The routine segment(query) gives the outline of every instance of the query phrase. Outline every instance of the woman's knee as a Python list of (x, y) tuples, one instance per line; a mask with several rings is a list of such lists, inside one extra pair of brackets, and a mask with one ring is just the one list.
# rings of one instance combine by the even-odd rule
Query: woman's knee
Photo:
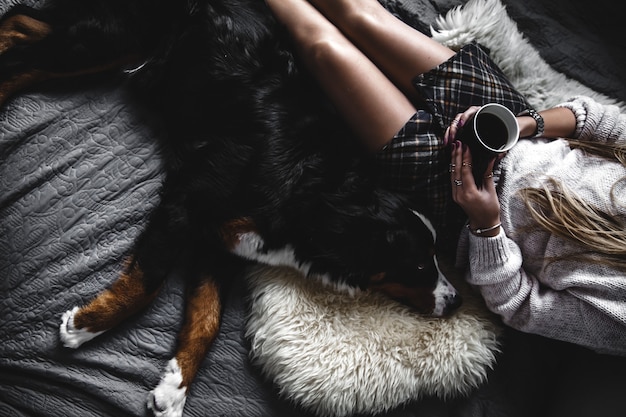
[(324, 36), (319, 36), (309, 42), (306, 48), (306, 55), (310, 61), (311, 65), (320, 70), (341, 67), (344, 63), (349, 64), (352, 60), (352, 55), (356, 52), (355, 48), (346, 38), (329, 33)]
[(374, 1), (355, 2), (351, 2), (349, 7), (344, 7), (340, 15), (335, 19), (337, 26), (349, 37), (359, 37), (364, 33), (370, 33), (374, 30), (381, 30), (381, 23), (387, 21), (389, 14), (378, 1)]

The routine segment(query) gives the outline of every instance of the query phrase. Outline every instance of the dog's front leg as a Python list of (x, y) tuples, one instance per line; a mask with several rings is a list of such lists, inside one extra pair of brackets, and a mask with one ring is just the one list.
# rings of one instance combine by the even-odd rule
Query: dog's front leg
[(179, 336), (177, 353), (169, 362), (159, 384), (150, 394), (148, 401), (148, 407), (159, 417), (178, 417), (182, 415), (188, 389), (201, 363), (219, 331), (221, 315), (220, 289), (214, 279), (210, 277), (205, 277), (188, 297), (185, 321)]
[(51, 26), (47, 23), (27, 14), (27, 10), (34, 14), (36, 12), (32, 9), (23, 7), (17, 7), (0, 20), (0, 55), (17, 46), (35, 43), (42, 40), (50, 34), (52, 30)]
[[(31, 8), (17, 7), (0, 20), (0, 56), (17, 47), (34, 44), (40, 42), (51, 34), (52, 30), (52, 25), (25, 14), (27, 10), (34, 12)], [(11, 96), (17, 92), (48, 78), (48, 74), (40, 70), (33, 68), (23, 68), (19, 72), (15, 72), (12, 66), (16, 66), (16, 62), (11, 62), (9, 68), (0, 65), (3, 73), (0, 83), (0, 107)]]
[(102, 73), (121, 68), (129, 64), (133, 65), (142, 60), (138, 51), (128, 43), (118, 42), (114, 39), (124, 39), (128, 28), (122, 25), (114, 35), (120, 38), (109, 39), (107, 31), (97, 31), (101, 27), (117, 27), (114, 23), (108, 21), (93, 11), (68, 22), (58, 16), (64, 15), (63, 10), (41, 11), (18, 4), (0, 19), (0, 107), (11, 97), (30, 87), (45, 81)]
[(130, 261), (124, 271), (111, 287), (102, 292), (88, 304), (82, 307), (75, 307), (64, 314), (60, 328), (60, 338), (65, 347), (76, 348), (113, 327), (145, 307), (156, 297), (160, 288), (149, 293), (146, 289), (143, 272), (137, 263)]

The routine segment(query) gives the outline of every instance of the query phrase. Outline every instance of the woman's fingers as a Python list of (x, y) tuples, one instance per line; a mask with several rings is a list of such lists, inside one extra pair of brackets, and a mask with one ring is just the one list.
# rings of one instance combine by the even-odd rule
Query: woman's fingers
[(450, 172), (451, 176), (450, 177), (453, 188), (453, 197), (462, 193), (473, 192), (476, 188), (472, 172), (472, 160), (471, 153), (468, 147), (464, 145), (459, 141), (455, 141), (452, 145)]
[(452, 187), (452, 192), (453, 200), (457, 202), (457, 196), (459, 191), (459, 187), (462, 186), (461, 172), (462, 160), (462, 146), (460, 142), (456, 141), (451, 144), (452, 149), (451, 153), (450, 174), (450, 179)]
[(468, 217), (469, 223), (475, 227), (486, 227), (495, 223), (499, 218), (500, 208), (492, 176), (492, 172), (496, 158), (492, 159), (489, 163), (483, 179), (483, 187), (477, 187), (472, 170), (472, 156), (469, 148), (458, 141), (451, 143), (451, 154), (450, 177), (453, 200), (464, 210)]
[(456, 138), (457, 133), (464, 123), (465, 123), (463, 117), (463, 113), (458, 113), (455, 117), (451, 122), (444, 135), (444, 146), (448, 144), (453, 142)]
[(481, 107), (477, 106), (472, 106), (462, 113), (458, 113), (451, 122), (449, 126), (444, 134), (444, 145), (452, 143), (456, 138), (458, 132), (478, 110)]
[[(452, 145), (450, 170), (451, 176), (450, 178), (452, 186), (452, 196), (454, 201), (462, 206), (468, 202), (474, 200), (479, 191), (474, 179), (472, 168), (472, 157), (470, 149), (459, 141), (454, 141)], [(491, 163), (491, 168), (494, 166)]]
[(474, 192), (477, 187), (476, 187), (472, 169), (472, 156), (468, 146), (464, 145), (462, 146), (461, 171), (461, 179), (463, 183), (463, 188), (465, 192)]
[(495, 184), (493, 178), (493, 171), (495, 163), (496, 163), (497, 157), (493, 157), (489, 162), (486, 170), (483, 177), (483, 186), (487, 191), (491, 192), (493, 190), (495, 193)]

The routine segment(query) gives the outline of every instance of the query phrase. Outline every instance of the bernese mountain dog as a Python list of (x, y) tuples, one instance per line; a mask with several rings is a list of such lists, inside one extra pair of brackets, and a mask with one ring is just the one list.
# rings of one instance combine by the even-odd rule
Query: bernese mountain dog
[(352, 286), (381, 291), (425, 314), (442, 316), (459, 306), (460, 297), (440, 272), (435, 255), (435, 231), (418, 196), (409, 196), (384, 187), (372, 156), (365, 152), (291, 51), (293, 46), (262, 0), (48, 0), (36, 9), (17, 5), (0, 20), (0, 105), (27, 87), (52, 80), (112, 72), (126, 74), (129, 86), (145, 106), (162, 120), (168, 133), (162, 144), (166, 174), (160, 202), (130, 254), (118, 279), (95, 299), (64, 314), (60, 330), (63, 344), (74, 349), (144, 308), (155, 297), (169, 273), (183, 268), (190, 285), (185, 322), (181, 331), (176, 355), (169, 363), (160, 384), (152, 391), (148, 405), (156, 415), (181, 415), (189, 385), (220, 327), (220, 299), (234, 277), (250, 262), (293, 266), (307, 275), (320, 275)]

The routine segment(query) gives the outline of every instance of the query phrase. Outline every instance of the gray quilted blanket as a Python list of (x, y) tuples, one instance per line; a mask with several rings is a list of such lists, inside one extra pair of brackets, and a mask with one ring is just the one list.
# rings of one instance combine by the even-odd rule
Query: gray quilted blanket
[[(145, 400), (174, 350), (176, 333), (182, 321), (183, 283), (174, 275), (149, 310), (73, 352), (60, 346), (57, 326), (64, 311), (91, 298), (114, 280), (124, 258), (158, 200), (161, 180), (160, 157), (152, 139), (159, 134), (159, 123), (138, 111), (119, 80), (108, 79), (85, 85), (59, 85), (17, 96), (0, 111), (0, 416), (12, 417), (25, 416), (147, 416)], [(243, 330), (245, 311), (245, 288), (242, 283), (226, 301), (224, 321), (217, 342), (205, 360), (192, 388), (185, 410), (188, 416), (284, 416), (305, 415), (292, 405), (279, 400), (272, 387), (249, 365)], [(578, 54), (566, 58), (550, 45), (542, 45), (547, 61), (621, 100), (626, 100), (623, 75), (624, 53), (599, 53), (593, 39), (580, 39), (590, 27), (574, 30), (566, 25), (579, 23), (584, 16), (570, 16), (564, 25), (548, 13), (540, 0), (531, 1), (527, 10), (511, 0), (511, 13), (532, 36), (539, 36), (541, 29), (531, 24), (539, 19), (550, 22), (552, 38), (564, 50)], [(445, 0), (390, 0), (388, 7), (425, 30), (438, 14), (463, 1)], [(399, 416), (421, 415), (434, 407), (445, 416), (451, 408), (426, 401), (388, 414)], [(594, 67), (602, 67), (591, 76), (580, 41), (594, 54)], [(483, 415), (474, 405), (461, 412), (457, 402), (458, 415)], [(0, 14), (16, 1), (0, 0)]]

